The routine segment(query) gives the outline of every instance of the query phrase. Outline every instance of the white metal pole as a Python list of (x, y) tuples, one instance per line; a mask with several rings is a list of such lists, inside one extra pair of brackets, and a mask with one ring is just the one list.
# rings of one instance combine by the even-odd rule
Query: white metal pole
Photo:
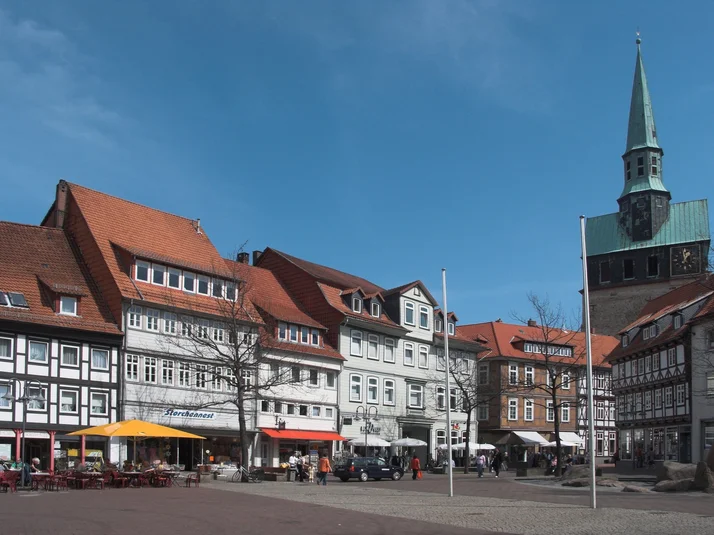
[(447, 462), (449, 487), (449, 497), (453, 497), (453, 471), (451, 462), (452, 460), (452, 452), (450, 402), (450, 373), (449, 350), (448, 308), (447, 303), (446, 278), (446, 269), (442, 268), (442, 284), (443, 304), (444, 326), (444, 335), (445, 379), (446, 399), (449, 400), (446, 405), (447, 441), (447, 446), (448, 458)]
[(587, 362), (587, 375), (586, 379), (587, 383), (588, 431), (588, 449), (590, 461), (590, 490), (591, 508), (596, 509), (596, 476), (594, 414), (593, 385), (592, 356), (589, 296), (589, 292), (587, 262), (585, 226), (585, 216), (580, 216), (580, 223), (582, 258), (583, 282), (583, 309)]

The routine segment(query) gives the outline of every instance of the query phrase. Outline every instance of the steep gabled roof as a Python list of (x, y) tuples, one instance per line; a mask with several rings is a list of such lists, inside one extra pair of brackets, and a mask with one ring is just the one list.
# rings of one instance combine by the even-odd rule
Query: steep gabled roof
[[(112, 317), (63, 229), (50, 228), (5, 222), (0, 222), (0, 291), (23, 293), (29, 308), (5, 307), (0, 305), (0, 320), (9, 320), (70, 329), (120, 335), (119, 327), (113, 322)], [(79, 316), (60, 315), (55, 312), (53, 300), (60, 295), (79, 297)]]
[(329, 305), (346, 316), (357, 318), (364, 321), (375, 323), (406, 331), (401, 326), (390, 319), (386, 314), (383, 307), (380, 306), (380, 316), (376, 317), (372, 316), (369, 307), (363, 307), (360, 313), (354, 312), (351, 307), (346, 304), (343, 297), (342, 292), (339, 288), (333, 287), (321, 282), (316, 282)]
[[(541, 361), (545, 360), (543, 354), (533, 353), (526, 353), (516, 342), (530, 341), (535, 342), (545, 342), (543, 330), (540, 326), (532, 327), (523, 325), (498, 322), (488, 322), (483, 323), (457, 326), (457, 332), (476, 340), (479, 335), (486, 340), (485, 344), (493, 351), (486, 357), (507, 357)], [(585, 351), (585, 333), (578, 331), (572, 331), (561, 329), (549, 329), (547, 344), (573, 346), (573, 357), (550, 356), (550, 362), (586, 364)], [(591, 338), (592, 344), (592, 357), (594, 366), (607, 366), (605, 359), (609, 354), (619, 343), (617, 338), (610, 336), (593, 334)]]
[(438, 301), (433, 297), (426, 287), (420, 280), (418, 280), (384, 291), (383, 294), (385, 298), (396, 293), (401, 295), (410, 290), (418, 286), (424, 294), (432, 303), (432, 304), (437, 305)]

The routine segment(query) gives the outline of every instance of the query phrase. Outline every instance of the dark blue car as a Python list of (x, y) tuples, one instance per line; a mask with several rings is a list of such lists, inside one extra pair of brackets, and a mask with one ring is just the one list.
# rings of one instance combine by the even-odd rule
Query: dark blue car
[(373, 479), (377, 481), (389, 478), (395, 481), (401, 479), (404, 473), (403, 469), (397, 466), (390, 465), (383, 459), (376, 457), (358, 457), (345, 459), (334, 469), (333, 474), (344, 482), (354, 478), (364, 482), (369, 479)]

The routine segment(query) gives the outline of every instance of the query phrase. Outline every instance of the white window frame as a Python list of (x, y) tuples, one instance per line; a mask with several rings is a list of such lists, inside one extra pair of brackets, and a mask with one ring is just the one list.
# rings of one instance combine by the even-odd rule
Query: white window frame
[(332, 407), (325, 407), (324, 410), (324, 418), (329, 419), (333, 419), (334, 417), (334, 408)]
[(676, 385), (675, 396), (677, 406), (684, 406), (686, 403), (686, 391), (685, 384), (681, 383)]
[(367, 358), (373, 360), (379, 360), (379, 336), (373, 334), (369, 334), (368, 337), (367, 354)]
[(178, 319), (176, 314), (168, 312), (163, 312), (163, 319), (164, 327), (163, 329), (164, 333), (173, 335), (177, 334), (177, 323)]
[[(421, 369), (429, 369), (429, 348), (424, 345), (419, 345), (417, 358), (418, 362), (418, 367)], [(423, 364), (422, 362), (422, 357), (426, 358)]]
[[(217, 278), (213, 278), (211, 284), (211, 296), (218, 299), (222, 299), (225, 298), (225, 281)], [(220, 291), (216, 296), (216, 291), (220, 286)]]
[(508, 376), (508, 385), (517, 385), (518, 383), (519, 368), (518, 364), (509, 363)]
[(439, 371), (445, 371), (446, 367), (445, 353), (443, 349), (439, 348), (437, 348), (436, 363), (436, 370)]
[[(155, 357), (148, 357), (144, 356), (143, 359), (143, 382), (150, 384), (157, 384), (158, 380), (158, 359)], [(152, 381), (148, 372), (153, 369), (153, 379)]]
[(140, 380), (139, 372), (140, 356), (133, 354), (125, 354), (125, 378), (127, 382), (139, 382)]
[[(366, 404), (379, 404), (379, 378), (372, 376), (367, 376), (367, 395)], [(371, 395), (373, 391), (374, 395), (373, 399)]]
[(14, 358), (14, 339), (9, 337), (2, 336), (1, 338), (0, 336), (0, 341), (5, 341), (9, 343), (8, 351), (7, 356), (0, 355), (0, 360), (13, 360)]
[[(207, 296), (211, 296), (211, 278), (207, 276), (198, 274), (196, 278), (196, 293), (200, 295)], [(205, 293), (200, 291), (201, 282), (205, 282), (207, 288)]]
[(675, 330), (681, 328), (682, 324), (682, 316), (679, 314), (675, 314), (673, 320), (673, 325)]
[[(167, 278), (167, 267), (163, 265), (159, 264), (152, 264), (151, 271), (151, 284), (161, 286), (166, 286)], [(162, 282), (160, 283), (155, 281), (155, 273), (162, 273)]]
[(448, 333), (450, 336), (454, 336), (455, 334), (455, 323), (450, 321), (447, 323)]
[(287, 340), (288, 338), (288, 324), (284, 322), (279, 322), (278, 325), (278, 339), (281, 340)]
[(322, 416), (322, 410), (321, 406), (312, 405), (311, 410), (311, 417), (316, 418), (321, 418)]
[[(362, 403), (363, 378), (360, 374), (350, 374), (349, 393), (349, 399), (351, 402), (355, 402)], [(357, 387), (357, 393), (354, 392), (354, 387)]]
[[(169, 288), (176, 289), (180, 290), (182, 286), (182, 280), (181, 276), (182, 274), (181, 270), (172, 267), (168, 267), (166, 277), (167, 285)], [(172, 275), (177, 277), (177, 286), (171, 286), (171, 279)]]
[[(197, 287), (197, 276), (194, 272), (183, 271), (181, 279), (181, 287), (182, 291), (189, 293), (196, 293)], [(187, 283), (189, 280), (192, 281), (191, 286), (187, 288)]]
[(570, 403), (566, 402), (562, 403), (560, 408), (561, 410), (561, 422), (564, 423), (569, 423), (570, 421)]
[(316, 329), (311, 329), (310, 332), (310, 345), (317, 346), (321, 345), (320, 344), (320, 335), (318, 330)]
[(290, 324), (288, 330), (288, 337), (289, 341), (294, 343), (298, 343), (299, 339), (299, 329), (297, 325)]
[[(28, 364), (47, 364), (49, 361), (49, 343), (36, 340), (30, 340), (28, 344), (28, 348), (27, 357)], [(44, 354), (44, 360), (40, 360), (32, 359), (32, 345), (41, 345), (45, 347)]]
[[(66, 296), (62, 295), (60, 298), (60, 308), (59, 313), (63, 315), (67, 315), (76, 316), (78, 309), (78, 301), (77, 297), (70, 296)], [(65, 310), (65, 305), (71, 304), (70, 310)]]
[[(308, 368), (307, 379), (307, 386), (314, 388), (320, 388), (320, 371), (316, 368)], [(313, 383), (313, 376), (315, 380)]]
[[(81, 347), (73, 345), (67, 344), (60, 344), (60, 361), (61, 365), (65, 367), (69, 367), (78, 368), (80, 364), (81, 360)], [(76, 350), (76, 363), (74, 364), (66, 363), (64, 357), (65, 357), (64, 352), (65, 349), (72, 349)]]
[[(414, 350), (414, 344), (410, 342), (404, 342), (404, 349), (403, 362), (405, 366), (409, 366), (413, 367), (415, 366), (414, 359), (415, 361)], [(408, 363), (407, 356), (408, 350), (411, 355), (411, 361)]]
[(555, 413), (553, 401), (547, 401), (546, 404), (546, 422), (554, 422), (555, 417)]
[[(90, 366), (92, 370), (108, 371), (111, 366), (111, 350), (107, 348), (91, 348), (90, 355)], [(106, 368), (95, 364), (95, 353), (102, 352), (106, 353)]]
[(391, 379), (383, 379), (383, 386), (382, 391), (383, 397), (382, 404), (386, 406), (394, 406), (396, 401), (396, 388), (395, 381)]
[[(524, 398), (524, 421), (534, 421), (534, 400), (530, 398)], [(530, 410), (530, 416), (528, 415)]]
[[(90, 392), (90, 405), (89, 409), (90, 413), (90, 416), (108, 416), (109, 412), (109, 394), (106, 392)], [(100, 397), (104, 399), (104, 412), (94, 412), (94, 401), (95, 397)]]
[(352, 311), (359, 314), (362, 312), (362, 299), (358, 296), (354, 295), (351, 300), (352, 304)]
[(208, 374), (208, 369), (207, 365), (201, 364), (196, 364), (194, 367), (195, 373), (194, 388), (201, 390), (207, 390), (209, 381), (207, 376)]
[(561, 389), (564, 390), (570, 390), (570, 383), (571, 385), (570, 377), (570, 373), (567, 371), (563, 371), (561, 374)]
[(676, 366), (677, 362), (677, 356), (676, 347), (672, 348), (668, 348), (667, 353), (667, 363), (668, 367), (671, 367)]
[(156, 309), (148, 308), (145, 309), (146, 315), (146, 330), (158, 332), (159, 331), (160, 315), (160, 311)]
[(225, 332), (224, 325), (219, 322), (213, 322), (211, 329), (212, 337), (213, 341), (219, 343), (223, 343), (225, 338)]
[(371, 304), (370, 311), (372, 316), (377, 318), (381, 316), (380, 308), (380, 304), (377, 302), (372, 302)]
[(436, 409), (446, 411), (446, 390), (444, 386), (436, 386)]
[[(524, 365), (525, 382), (526, 386), (534, 386), (535, 371), (534, 367), (531, 365)], [(510, 377), (510, 364), (509, 366), (509, 379)]]
[[(429, 330), (429, 308), (420, 304), (419, 309), (419, 328)], [(421, 321), (425, 319), (425, 325), (423, 321)]]
[(161, 384), (164, 386), (174, 386), (174, 374), (175, 364), (173, 360), (165, 359), (161, 359)]
[[(408, 389), (407, 405), (409, 408), (424, 409), (424, 390), (423, 385), (418, 384), (410, 383)], [(413, 404), (411, 397), (413, 392), (418, 392), (420, 403), (419, 405)]]
[(489, 420), (489, 405), (487, 404), (479, 404), (477, 407), (477, 420), (480, 421), (485, 421)]
[(507, 417), (508, 421), (518, 421), (518, 398), (508, 398), (508, 402)]
[[(325, 388), (331, 390), (332, 390), (336, 389), (337, 385), (337, 376), (336, 372), (332, 371), (326, 371), (325, 376)], [(330, 378), (332, 378), (332, 381), (330, 381)], [(332, 382), (332, 384), (329, 383)]]
[[(150, 283), (152, 277), (151, 268), (151, 264), (148, 262), (140, 260), (136, 260), (134, 268), (134, 276), (135, 280), (143, 282)], [(139, 268), (140, 266), (146, 269), (146, 275), (147, 273), (146, 279), (139, 278)]]
[[(415, 326), (416, 324), (416, 312), (414, 303), (410, 301), (405, 301), (404, 308), (404, 322), (406, 325)], [(410, 311), (412, 316), (411, 323), (408, 319), (408, 311)]]
[(141, 329), (143, 324), (143, 320), (142, 316), (143, 312), (142, 307), (134, 305), (134, 306), (129, 307), (127, 314), (128, 316), (127, 324), (129, 328)]
[(350, 355), (354, 356), (363, 357), (363, 350), (362, 346), (363, 338), (363, 332), (356, 330), (351, 330), (350, 335)]
[(181, 387), (190, 388), (192, 384), (191, 377), (191, 364), (186, 362), (178, 362), (176, 367), (177, 375), (177, 386)]
[(300, 343), (304, 344), (309, 345), (310, 341), (310, 335), (309, 328), (307, 327), (301, 326), (300, 329)]
[(48, 394), (47, 396), (48, 388), (42, 385), (38, 387), (36, 386), (31, 386), (27, 388), (27, 392), (30, 397), (39, 395), (43, 398), (43, 402), (36, 399), (32, 399), (28, 402), (27, 407), (27, 411), (34, 412), (41, 412), (46, 413), (48, 406)]
[[(78, 414), (79, 410), (79, 393), (77, 390), (61, 389), (59, 391), (59, 414), (70, 414), (74, 415)], [(65, 394), (72, 394), (74, 397), (74, 410), (65, 409), (62, 400), (62, 396)]]
[[(384, 362), (389, 363), (395, 363), (396, 355), (396, 345), (394, 339), (389, 338), (385, 338)], [(391, 358), (387, 357), (391, 356)]]
[(455, 412), (459, 411), (459, 393), (457, 388), (450, 388), (449, 393), (449, 408), (451, 412)]

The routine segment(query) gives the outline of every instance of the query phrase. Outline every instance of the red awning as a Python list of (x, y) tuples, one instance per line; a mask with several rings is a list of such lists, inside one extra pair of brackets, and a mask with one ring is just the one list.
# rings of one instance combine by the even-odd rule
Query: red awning
[(263, 428), (262, 432), (273, 438), (286, 439), (315, 440), (313, 441), (342, 441), (347, 440), (336, 432), (331, 432), (303, 430), (280, 430), (268, 428)]

